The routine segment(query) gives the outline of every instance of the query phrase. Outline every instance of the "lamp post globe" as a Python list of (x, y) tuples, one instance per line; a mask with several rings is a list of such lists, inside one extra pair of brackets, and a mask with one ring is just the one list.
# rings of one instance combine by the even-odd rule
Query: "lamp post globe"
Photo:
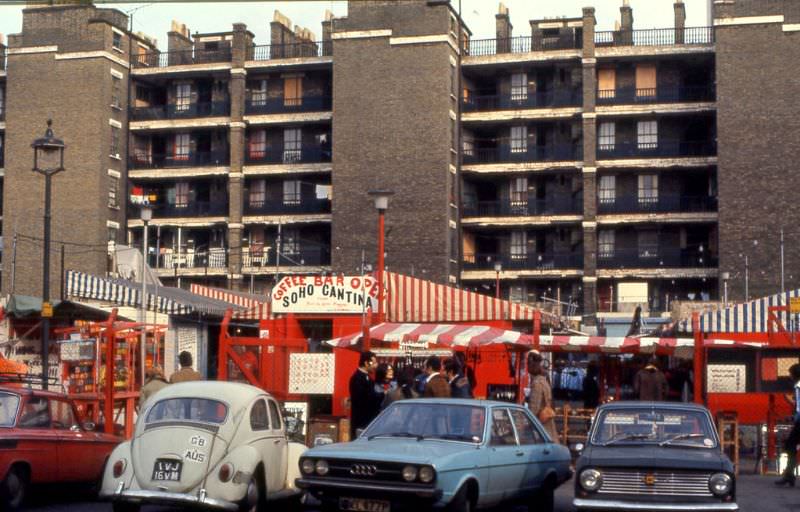
[(374, 200), (375, 207), (379, 214), (378, 233), (377, 275), (378, 295), (378, 322), (384, 322), (384, 294), (383, 277), (385, 266), (384, 262), (385, 246), (385, 213), (388, 208), (389, 199), (395, 192), (385, 189), (378, 189), (367, 192)]

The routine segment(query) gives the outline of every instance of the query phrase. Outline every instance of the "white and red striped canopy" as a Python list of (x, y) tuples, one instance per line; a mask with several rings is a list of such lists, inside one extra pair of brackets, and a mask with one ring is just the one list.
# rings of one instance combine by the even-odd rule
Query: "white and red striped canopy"
[[(402, 343), (415, 343), (448, 347), (454, 346), (471, 347), (500, 343), (505, 344), (532, 345), (533, 336), (527, 334), (485, 326), (424, 323), (382, 323), (370, 328), (370, 339), (380, 341)], [(340, 347), (348, 347), (357, 343), (362, 337), (360, 332), (326, 341), (330, 345)]]
[(268, 297), (263, 297), (240, 292), (204, 286), (197, 284), (192, 284), (190, 288), (190, 292), (206, 297), (227, 302), (231, 304), (245, 309), (234, 308), (233, 317), (239, 319), (256, 320), (269, 318), (271, 312), (270, 303)]
[(540, 340), (540, 350), (551, 351), (599, 352), (608, 353), (653, 353), (658, 352), (679, 353), (686, 348), (690, 353), (694, 346), (694, 338), (623, 337), (577, 336), (541, 335)]

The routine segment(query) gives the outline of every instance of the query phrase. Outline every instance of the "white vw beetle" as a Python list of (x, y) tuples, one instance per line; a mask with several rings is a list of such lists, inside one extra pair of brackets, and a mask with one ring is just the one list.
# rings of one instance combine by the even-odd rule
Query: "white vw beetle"
[(104, 473), (100, 497), (112, 501), (114, 511), (136, 511), (142, 504), (157, 504), (198, 507), (229, 511), (262, 509), (265, 501), (293, 496), (300, 493), (294, 486), (294, 479), (299, 476), (298, 459), (307, 448), (301, 444), (288, 442), (278, 403), (263, 390), (245, 384), (211, 381), (196, 381), (169, 385), (151, 397), (138, 418), (133, 439), (117, 446), (109, 458)]

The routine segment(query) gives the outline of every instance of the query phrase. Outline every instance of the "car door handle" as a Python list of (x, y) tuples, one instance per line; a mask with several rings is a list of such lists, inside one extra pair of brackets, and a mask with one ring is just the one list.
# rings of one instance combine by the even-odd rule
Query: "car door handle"
[(544, 449), (543, 452), (544, 455), (548, 455), (550, 454), (550, 450), (548, 449)]
[(517, 451), (515, 455), (518, 457), (524, 456), (524, 452), (522, 451)]
[(282, 440), (278, 439), (276, 439), (275, 441), (274, 439), (274, 444), (281, 444)]

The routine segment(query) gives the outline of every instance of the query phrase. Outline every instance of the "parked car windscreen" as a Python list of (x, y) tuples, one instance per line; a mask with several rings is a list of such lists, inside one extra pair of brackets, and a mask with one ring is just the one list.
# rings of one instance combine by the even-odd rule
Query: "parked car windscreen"
[(483, 440), (486, 415), (485, 408), (477, 406), (421, 403), (396, 402), (384, 411), (367, 429), (363, 435), (369, 439), (380, 436), (401, 437), (434, 438), (479, 443)]
[(716, 436), (708, 416), (704, 411), (688, 409), (665, 409), (643, 407), (643, 408), (610, 409), (599, 412), (592, 438), (592, 443), (601, 445), (620, 444), (652, 444), (690, 446), (705, 448), (716, 447)]
[(20, 399), (17, 395), (6, 393), (0, 393), (0, 426), (5, 427), (9, 427), (14, 425), (17, 411)]
[(227, 415), (228, 409), (227, 405), (219, 401), (200, 398), (172, 398), (159, 401), (150, 409), (146, 419), (146, 423), (166, 421), (196, 421), (220, 424), (224, 422)]

